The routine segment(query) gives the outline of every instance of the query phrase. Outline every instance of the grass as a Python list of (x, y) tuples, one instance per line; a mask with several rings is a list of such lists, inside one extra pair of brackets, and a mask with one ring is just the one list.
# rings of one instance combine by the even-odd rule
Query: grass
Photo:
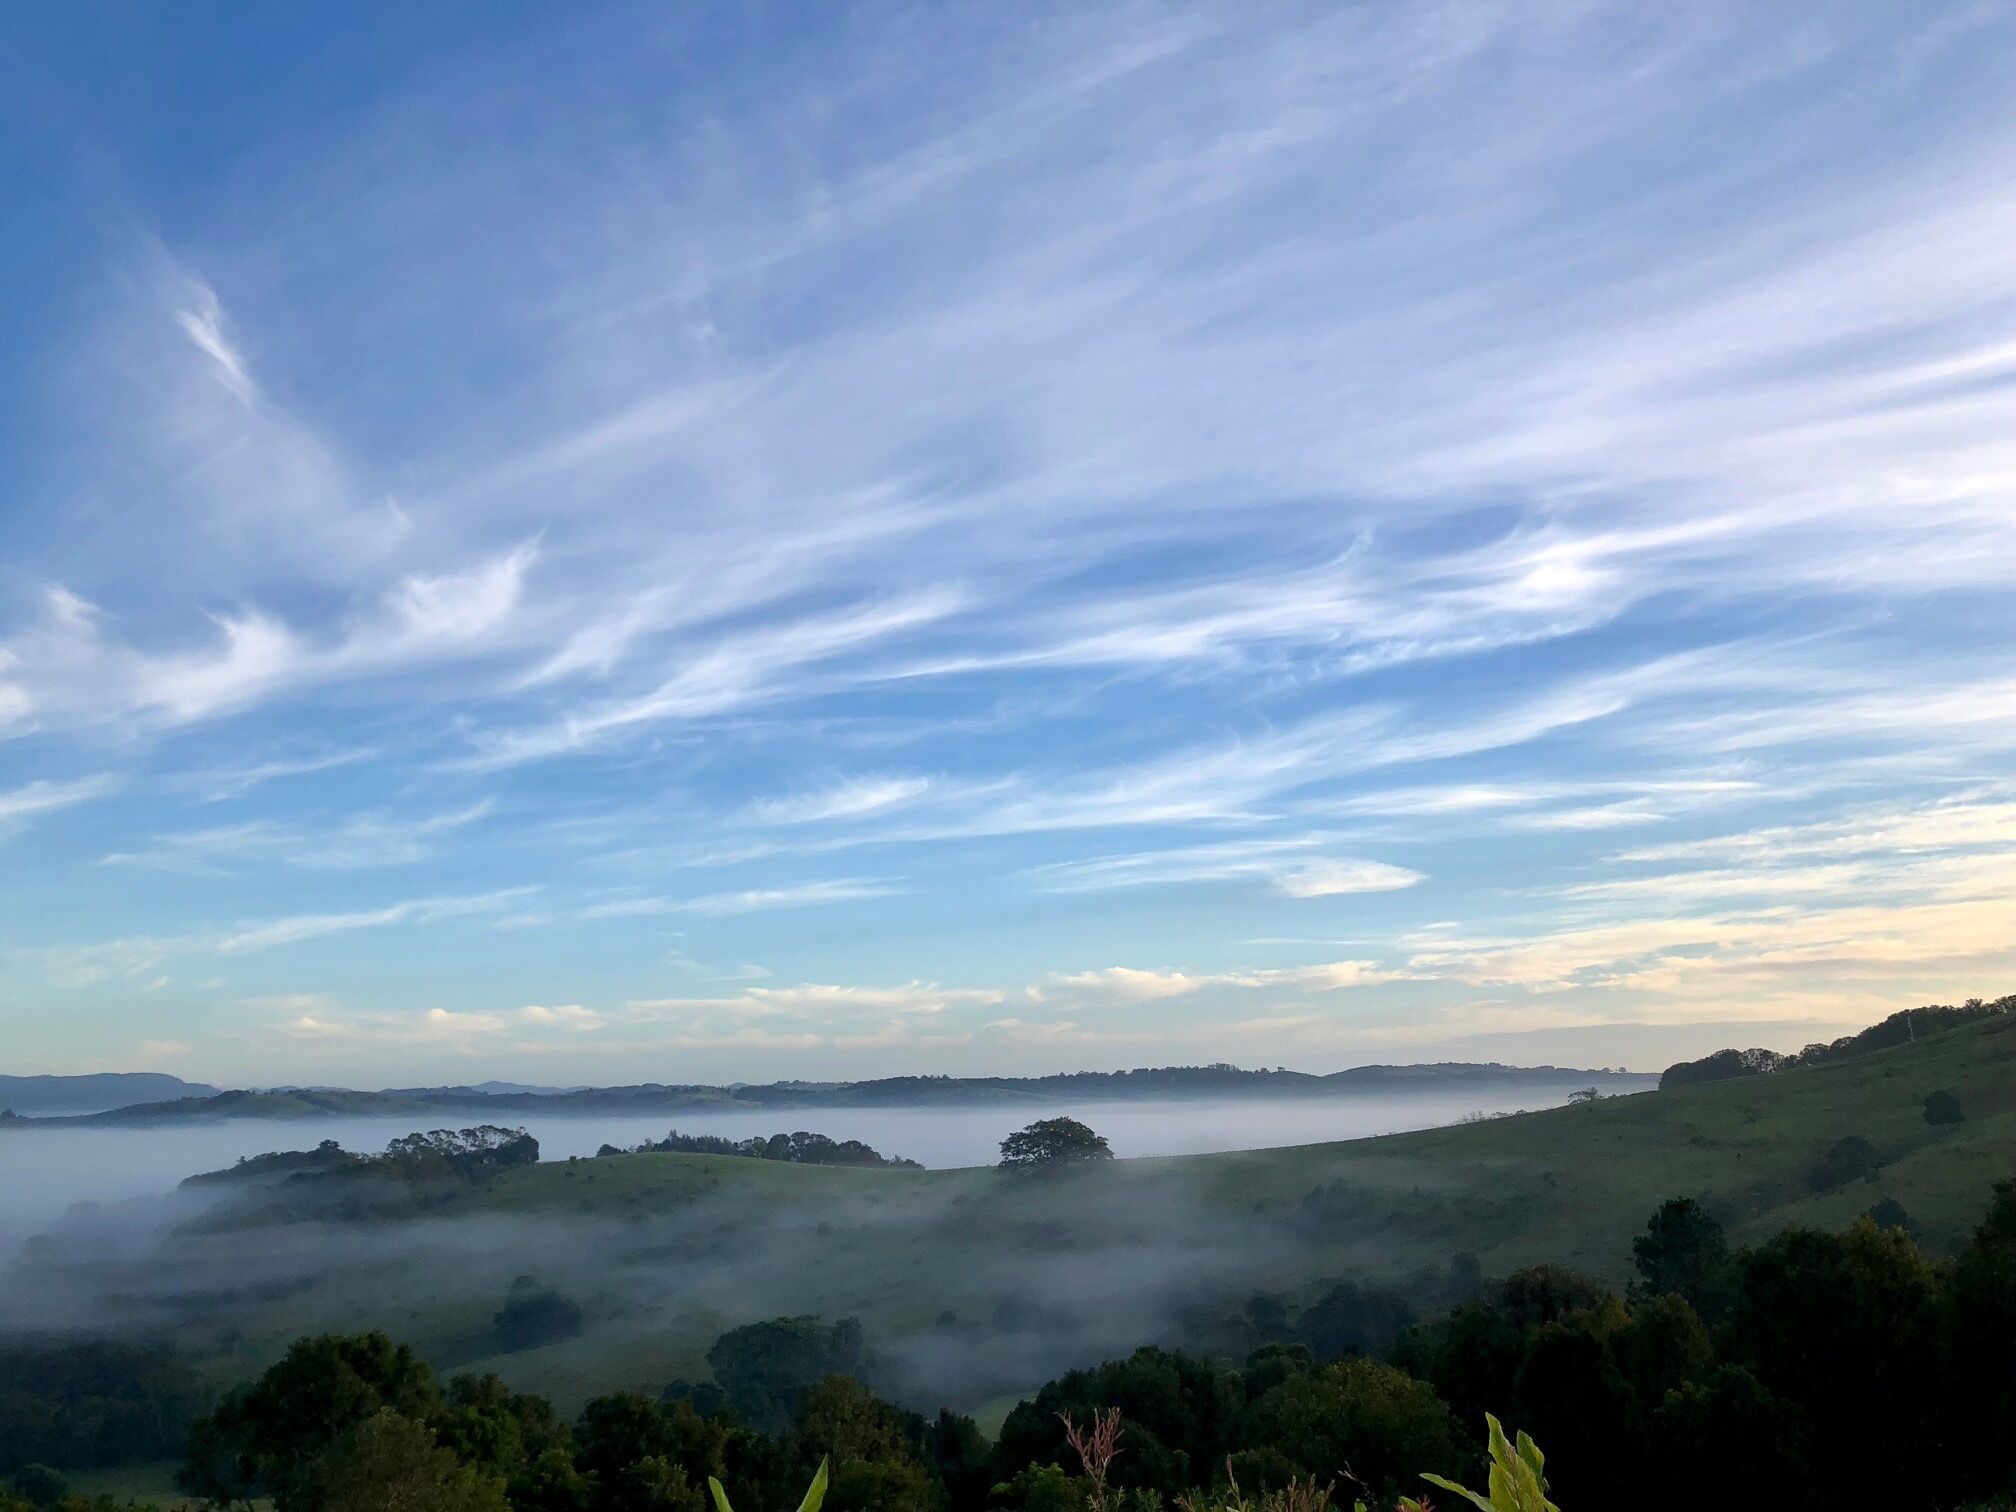
[[(218, 1380), (240, 1379), (305, 1331), (382, 1326), (450, 1369), (490, 1369), (571, 1409), (594, 1394), (704, 1376), (704, 1350), (727, 1326), (788, 1312), (860, 1317), (877, 1344), (923, 1362), (1003, 1357), (997, 1376), (942, 1395), (966, 1407), (996, 1409), (1061, 1365), (1119, 1352), (1161, 1334), (1183, 1307), (1228, 1310), (1259, 1289), (1307, 1298), (1333, 1276), (1401, 1274), (1467, 1249), (1493, 1274), (1551, 1259), (1620, 1283), (1629, 1277), (1630, 1240), (1660, 1200), (1699, 1196), (1741, 1242), (1757, 1242), (1790, 1223), (1839, 1228), (1885, 1196), (1902, 1202), (1935, 1253), (1957, 1249), (2016, 1158), (2016, 1019), (2000, 1018), (1846, 1063), (1373, 1139), (1202, 1156), (1130, 1161), (1060, 1181), (1013, 1179), (987, 1169), (924, 1171), (813, 1167), (732, 1157), (666, 1154), (549, 1163), (508, 1173), (427, 1220), (372, 1232), (367, 1262), (329, 1263), (311, 1284), (213, 1316)], [(507, 1356), (488, 1353), (487, 1321), (518, 1270), (559, 1284), (585, 1306), (591, 1327), (576, 1340)], [(1852, 1133), (1874, 1143), (1883, 1162), (1869, 1180), (1815, 1194), (1804, 1167), (1825, 1145)], [(1938, 1129), (1923, 1122), (1922, 1096), (1942, 1087), (1959, 1094), (1965, 1121)], [(1041, 1337), (1047, 1350), (1015, 1357), (1000, 1341)], [(258, 1243), (241, 1230), (213, 1243)]]
[[(1850, 1062), (1349, 1143), (1196, 1157), (1190, 1163), (1219, 1201), (1270, 1206), (1294, 1200), (1314, 1183), (1340, 1181), (1365, 1192), (1366, 1218), (1389, 1234), (1474, 1250), (1491, 1270), (1550, 1259), (1622, 1280), (1630, 1240), (1656, 1202), (1674, 1194), (1702, 1197), (1741, 1242), (1756, 1242), (1790, 1224), (1841, 1227), (1882, 1197), (1895, 1197), (1921, 1225), (1926, 1246), (1941, 1253), (1959, 1247), (1985, 1207), (1989, 1182), (2016, 1173), (2016, 1018), (2001, 1017)], [(1871, 1177), (1826, 1194), (1814, 1194), (1803, 1179), (1806, 1165), (1826, 1144), (1852, 1133), (1875, 1143), (1883, 1163)], [(1922, 1097), (1940, 1087), (1957, 1092), (1967, 1116), (1959, 1125), (1932, 1127), (1922, 1117)]]

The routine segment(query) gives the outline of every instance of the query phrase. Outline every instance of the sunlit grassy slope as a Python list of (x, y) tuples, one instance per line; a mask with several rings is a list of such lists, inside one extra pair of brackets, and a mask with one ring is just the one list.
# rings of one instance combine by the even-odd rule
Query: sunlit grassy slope
[[(1502, 1267), (1547, 1257), (1616, 1276), (1628, 1258), (1628, 1241), (1656, 1202), (1678, 1193), (1706, 1197), (1739, 1239), (1757, 1239), (1793, 1222), (1839, 1226), (1885, 1195), (1902, 1201), (1935, 1251), (1958, 1244), (1979, 1214), (1990, 1180), (2016, 1172), (2016, 1018), (2004, 1017), (1846, 1063), (1357, 1141), (1122, 1163), (1095, 1176), (1116, 1200), (1188, 1190), (1227, 1219), (1277, 1217), (1317, 1188), (1342, 1183), (1346, 1190), (1326, 1205), (1341, 1232), (1375, 1245), (1383, 1238), (1444, 1253), (1465, 1248)], [(987, 1171), (884, 1171), (805, 1167), (721, 1157), (648, 1155), (595, 1162), (551, 1163), (509, 1174), (474, 1200), (487, 1210), (616, 1216), (661, 1213), (707, 1196), (747, 1193), (781, 1205), (844, 1196), (886, 1208), (881, 1221), (896, 1229), (906, 1208), (935, 1213), (944, 1199), (988, 1204), (1019, 1223), (1038, 1222), (1052, 1204), (1076, 1217), (1086, 1183), (1016, 1182)], [(1873, 1176), (1824, 1195), (1813, 1194), (1803, 1173), (1824, 1146), (1852, 1133), (1875, 1143), (1883, 1164)], [(1940, 1087), (1958, 1093), (1967, 1117), (1958, 1125), (1935, 1129), (1922, 1118), (1922, 1097)]]
[[(1985, 1206), (1991, 1181), (2016, 1172), (2016, 1019), (2001, 1018), (1842, 1064), (1361, 1141), (1121, 1163), (1062, 1180), (1011, 1180), (991, 1170), (887, 1171), (809, 1167), (729, 1157), (653, 1155), (548, 1163), (510, 1173), (420, 1223), (387, 1226), (410, 1240), (405, 1256), (380, 1258), (378, 1236), (365, 1264), (331, 1268), (314, 1284), (235, 1319), (237, 1360), (270, 1357), (290, 1336), (324, 1327), (384, 1326), (451, 1368), (491, 1369), (571, 1405), (597, 1392), (704, 1375), (706, 1346), (727, 1326), (788, 1312), (860, 1317), (876, 1340), (922, 1361), (924, 1390), (973, 1406), (1053, 1374), (1060, 1360), (1122, 1351), (1150, 1337), (1180, 1337), (1179, 1317), (1224, 1312), (1257, 1290), (1309, 1297), (1329, 1277), (1399, 1276), (1467, 1249), (1492, 1273), (1553, 1259), (1620, 1283), (1629, 1277), (1629, 1241), (1658, 1201), (1677, 1194), (1703, 1197), (1740, 1242), (1761, 1240), (1789, 1223), (1841, 1227), (1884, 1196), (1901, 1201), (1934, 1252), (1957, 1247)], [(591, 1321), (581, 1338), (517, 1354), (492, 1355), (485, 1328), (511, 1275), (522, 1269), (577, 1296)], [(1882, 1163), (1871, 1178), (1816, 1195), (1804, 1170), (1823, 1147), (1852, 1133), (1873, 1143)], [(1965, 1121), (1937, 1129), (1922, 1119), (1922, 1096), (1942, 1087), (1959, 1094)], [(986, 1380), (961, 1374), (978, 1357), (999, 1368)]]

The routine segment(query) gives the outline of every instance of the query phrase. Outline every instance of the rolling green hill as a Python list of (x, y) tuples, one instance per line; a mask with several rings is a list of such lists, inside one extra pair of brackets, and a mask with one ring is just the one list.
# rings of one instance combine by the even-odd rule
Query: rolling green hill
[[(1546, 1257), (1621, 1277), (1630, 1238), (1655, 1203), (1677, 1193), (1704, 1197), (1741, 1240), (1763, 1237), (1790, 1223), (1840, 1226), (1882, 1196), (1895, 1196), (1923, 1226), (1923, 1241), (1934, 1250), (1956, 1246), (1973, 1222), (1990, 1179), (2016, 1171), (2016, 1016), (2005, 1016), (1930, 1040), (1838, 1064), (1348, 1142), (1124, 1162), (1091, 1175), (1119, 1199), (1188, 1188), (1209, 1205), (1246, 1216), (1278, 1214), (1318, 1188), (1340, 1184), (1356, 1204), (1333, 1203), (1340, 1230), (1467, 1250), (1506, 1267)], [(985, 1171), (844, 1172), (789, 1168), (750, 1171), (711, 1157), (644, 1154), (579, 1169), (552, 1162), (514, 1172), (470, 1199), (471, 1206), (514, 1212), (635, 1213), (692, 1200), (697, 1194), (741, 1187), (778, 1202), (868, 1192), (898, 1206), (926, 1195), (970, 1197), (1031, 1220), (1052, 1200), (1074, 1201), (1084, 1183), (1026, 1185)], [(1869, 1176), (1823, 1194), (1811, 1189), (1805, 1169), (1829, 1144), (1852, 1134), (1875, 1144), (1879, 1165)], [(1939, 1088), (1956, 1092), (1966, 1115), (1959, 1124), (1935, 1128), (1922, 1117), (1923, 1096)]]
[[(216, 1339), (219, 1379), (234, 1378), (306, 1331), (381, 1325), (450, 1367), (487, 1369), (573, 1404), (596, 1392), (704, 1374), (704, 1349), (727, 1326), (791, 1312), (855, 1317), (917, 1377), (919, 1395), (973, 1405), (1045, 1378), (1061, 1364), (1121, 1352), (1147, 1339), (1206, 1339), (1256, 1291), (1307, 1300), (1326, 1280), (1348, 1275), (1400, 1280), (1467, 1250), (1492, 1274), (1551, 1259), (1621, 1284), (1628, 1277), (1629, 1241), (1658, 1201), (1681, 1194), (1702, 1198), (1742, 1243), (1794, 1224), (1841, 1227), (1885, 1197), (1901, 1203), (1935, 1253), (1955, 1248), (1985, 1206), (1991, 1182), (2016, 1170), (2016, 1016), (2004, 1016), (1852, 1061), (1354, 1142), (1119, 1163), (1059, 1180), (1009, 1178), (991, 1170), (903, 1171), (818, 1167), (717, 1156), (642, 1154), (514, 1169), (401, 1222), (324, 1223), (184, 1234), (154, 1271), (182, 1288), (169, 1298), (184, 1326)], [(489, 1323), (512, 1279), (529, 1273), (578, 1299), (589, 1321), (580, 1337), (517, 1353), (498, 1353)], [(1851, 1135), (1869, 1143), (1872, 1170), (1830, 1190), (1815, 1190), (1807, 1171), (1827, 1147)], [(219, 1291), (209, 1273), (253, 1252), (263, 1256), (260, 1282)], [(1928, 1125), (1922, 1098), (1942, 1088), (1959, 1096), (1962, 1122)]]

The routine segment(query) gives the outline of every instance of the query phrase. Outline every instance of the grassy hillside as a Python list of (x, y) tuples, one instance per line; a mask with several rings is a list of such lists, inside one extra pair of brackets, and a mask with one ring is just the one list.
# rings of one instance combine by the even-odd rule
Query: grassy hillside
[[(1367, 1189), (1367, 1205), (1390, 1232), (1475, 1250), (1491, 1270), (1550, 1258), (1622, 1280), (1631, 1238), (1655, 1203), (1673, 1194), (1702, 1197), (1741, 1242), (1761, 1239), (1792, 1223), (1839, 1228), (1884, 1196), (1897, 1198), (1923, 1228), (1923, 1244), (1937, 1252), (1956, 1248), (1980, 1216), (1991, 1180), (2016, 1173), (2016, 1016), (2006, 1016), (1858, 1060), (1348, 1144), (1228, 1154), (1194, 1162), (1222, 1201), (1285, 1202), (1317, 1181), (1341, 1181)], [(1851, 1134), (1875, 1144), (1882, 1165), (1868, 1177), (1819, 1196), (1804, 1180), (1806, 1166), (1827, 1144)], [(1924, 1094), (1940, 1088), (1956, 1091), (1967, 1116), (1956, 1126), (1930, 1127), (1921, 1114)]]
[[(546, 1164), (507, 1172), (418, 1218), (182, 1233), (139, 1271), (108, 1273), (99, 1288), (126, 1308), (170, 1308), (178, 1334), (208, 1349), (219, 1380), (237, 1379), (305, 1331), (382, 1326), (451, 1368), (489, 1369), (571, 1405), (599, 1392), (705, 1375), (704, 1350), (728, 1326), (789, 1312), (857, 1317), (910, 1374), (917, 1399), (977, 1406), (1078, 1362), (1121, 1353), (1146, 1340), (1237, 1339), (1225, 1324), (1256, 1291), (1307, 1299), (1332, 1277), (1400, 1278), (1469, 1250), (1494, 1274), (1550, 1259), (1620, 1282), (1628, 1278), (1629, 1242), (1656, 1203), (1675, 1194), (1702, 1197), (1742, 1242), (1797, 1222), (1838, 1228), (1886, 1196), (1902, 1203), (1935, 1252), (1955, 1248), (1986, 1205), (1990, 1183), (2016, 1169), (2016, 1017), (2004, 1017), (1845, 1063), (1355, 1142), (1119, 1163), (1062, 1180), (1012, 1180), (988, 1169), (928, 1171), (817, 1167), (731, 1157), (659, 1153)], [(491, 1318), (518, 1275), (558, 1287), (581, 1304), (589, 1325), (578, 1338), (516, 1353), (498, 1353)], [(1874, 1145), (1878, 1165), (1868, 1178), (1816, 1194), (1805, 1170), (1827, 1145), (1852, 1134)], [(1936, 1088), (1957, 1092), (1965, 1120), (1939, 1128), (1924, 1122), (1921, 1099)]]
[[(1761, 1238), (1793, 1222), (1839, 1227), (1885, 1195), (1902, 1201), (1935, 1251), (1959, 1244), (1978, 1214), (1990, 1179), (2016, 1170), (2016, 1017), (2005, 1017), (1851, 1062), (1358, 1141), (1126, 1162), (1096, 1176), (1119, 1199), (1187, 1188), (1208, 1205), (1262, 1220), (1296, 1206), (1318, 1187), (1344, 1186), (1325, 1206), (1342, 1232), (1440, 1250), (1469, 1249), (1503, 1268), (1548, 1257), (1621, 1278), (1630, 1238), (1655, 1203), (1678, 1193), (1706, 1198), (1739, 1239)], [(740, 1163), (713, 1157), (649, 1155), (572, 1166), (554, 1162), (509, 1174), (470, 1203), (494, 1211), (627, 1215), (659, 1212), (705, 1195), (744, 1190), (776, 1203), (865, 1194), (899, 1211), (928, 1197), (973, 1197), (1022, 1221), (1037, 1220), (1050, 1202), (1075, 1206), (1085, 1184), (1029, 1185), (974, 1171), (888, 1173)], [(1872, 1175), (1824, 1195), (1811, 1191), (1804, 1169), (1828, 1144), (1850, 1134), (1871, 1140), (1882, 1163)], [(1922, 1117), (1922, 1097), (1941, 1087), (1957, 1092), (1967, 1116), (1959, 1125), (1932, 1127)]]

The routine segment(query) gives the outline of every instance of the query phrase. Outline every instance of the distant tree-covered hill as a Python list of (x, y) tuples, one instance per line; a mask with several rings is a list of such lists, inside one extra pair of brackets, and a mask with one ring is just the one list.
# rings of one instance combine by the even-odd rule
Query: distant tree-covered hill
[(1327, 1074), (1241, 1068), (1227, 1064), (1073, 1073), (1031, 1078), (912, 1076), (834, 1083), (785, 1082), (729, 1086), (661, 1083), (551, 1091), (486, 1092), (472, 1087), (417, 1088), (378, 1092), (325, 1088), (238, 1090), (133, 1104), (60, 1122), (141, 1125), (192, 1120), (412, 1116), (471, 1112), (616, 1115), (739, 1109), (782, 1110), (854, 1107), (925, 1107), (1103, 1101), (1305, 1097), (1593, 1086), (1607, 1093), (1650, 1089), (1654, 1076), (1620, 1071), (1452, 1062), (1416, 1065), (1372, 1065)]

